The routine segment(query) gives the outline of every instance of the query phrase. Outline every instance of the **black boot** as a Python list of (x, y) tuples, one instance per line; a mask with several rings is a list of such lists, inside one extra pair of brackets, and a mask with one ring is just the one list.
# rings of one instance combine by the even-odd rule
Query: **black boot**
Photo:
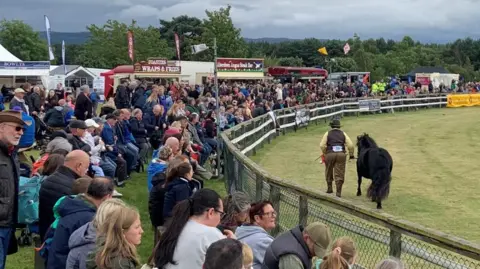
[(336, 195), (337, 197), (341, 197), (342, 188), (343, 184), (343, 182), (337, 181), (336, 184)]
[(328, 185), (327, 192), (325, 193), (331, 194), (329, 193), (333, 193), (333, 189), (332, 182), (327, 182), (327, 187)]

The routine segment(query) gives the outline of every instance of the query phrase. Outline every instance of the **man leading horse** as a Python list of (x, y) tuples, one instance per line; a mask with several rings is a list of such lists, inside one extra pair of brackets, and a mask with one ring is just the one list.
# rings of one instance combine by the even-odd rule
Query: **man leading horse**
[(320, 143), (320, 147), (325, 158), (325, 163), (326, 167), (325, 171), (325, 175), (327, 183), (327, 193), (333, 193), (333, 182), (335, 178), (336, 190), (336, 196), (341, 198), (342, 187), (344, 182), (347, 157), (347, 148), (350, 159), (354, 159), (354, 145), (348, 135), (340, 129), (341, 125), (340, 120), (335, 119), (330, 122), (330, 126), (332, 129), (325, 133)]

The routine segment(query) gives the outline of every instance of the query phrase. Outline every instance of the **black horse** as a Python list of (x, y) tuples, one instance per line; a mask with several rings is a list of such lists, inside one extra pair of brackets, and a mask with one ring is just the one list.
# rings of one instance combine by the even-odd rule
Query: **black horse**
[(372, 202), (377, 202), (377, 209), (382, 209), (382, 201), (388, 197), (390, 188), (391, 176), (393, 165), (393, 161), (388, 151), (382, 148), (378, 147), (376, 143), (368, 134), (365, 133), (357, 137), (357, 145), (358, 151), (357, 168), (358, 182), (357, 197), (362, 195), (361, 189), (362, 177), (364, 177), (372, 180), (372, 182), (368, 189), (367, 197), (371, 198)]

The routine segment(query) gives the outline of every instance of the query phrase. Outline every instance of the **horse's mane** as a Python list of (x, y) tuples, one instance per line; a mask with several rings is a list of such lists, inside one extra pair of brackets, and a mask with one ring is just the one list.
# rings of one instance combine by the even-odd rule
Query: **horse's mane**
[(377, 144), (374, 139), (370, 137), (367, 133), (363, 133), (363, 134), (358, 136), (357, 139), (357, 147), (360, 148), (378, 148)]

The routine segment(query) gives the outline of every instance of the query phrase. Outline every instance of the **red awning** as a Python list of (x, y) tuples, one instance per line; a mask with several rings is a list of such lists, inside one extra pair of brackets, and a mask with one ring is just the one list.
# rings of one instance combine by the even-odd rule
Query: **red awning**
[(297, 75), (304, 76), (322, 76), (326, 78), (328, 75), (328, 71), (324, 69), (319, 68), (307, 67), (289, 67), (279, 66), (275, 66), (273, 67), (269, 67), (268, 69), (268, 73), (272, 76), (287, 76), (294, 75), (299, 76)]

